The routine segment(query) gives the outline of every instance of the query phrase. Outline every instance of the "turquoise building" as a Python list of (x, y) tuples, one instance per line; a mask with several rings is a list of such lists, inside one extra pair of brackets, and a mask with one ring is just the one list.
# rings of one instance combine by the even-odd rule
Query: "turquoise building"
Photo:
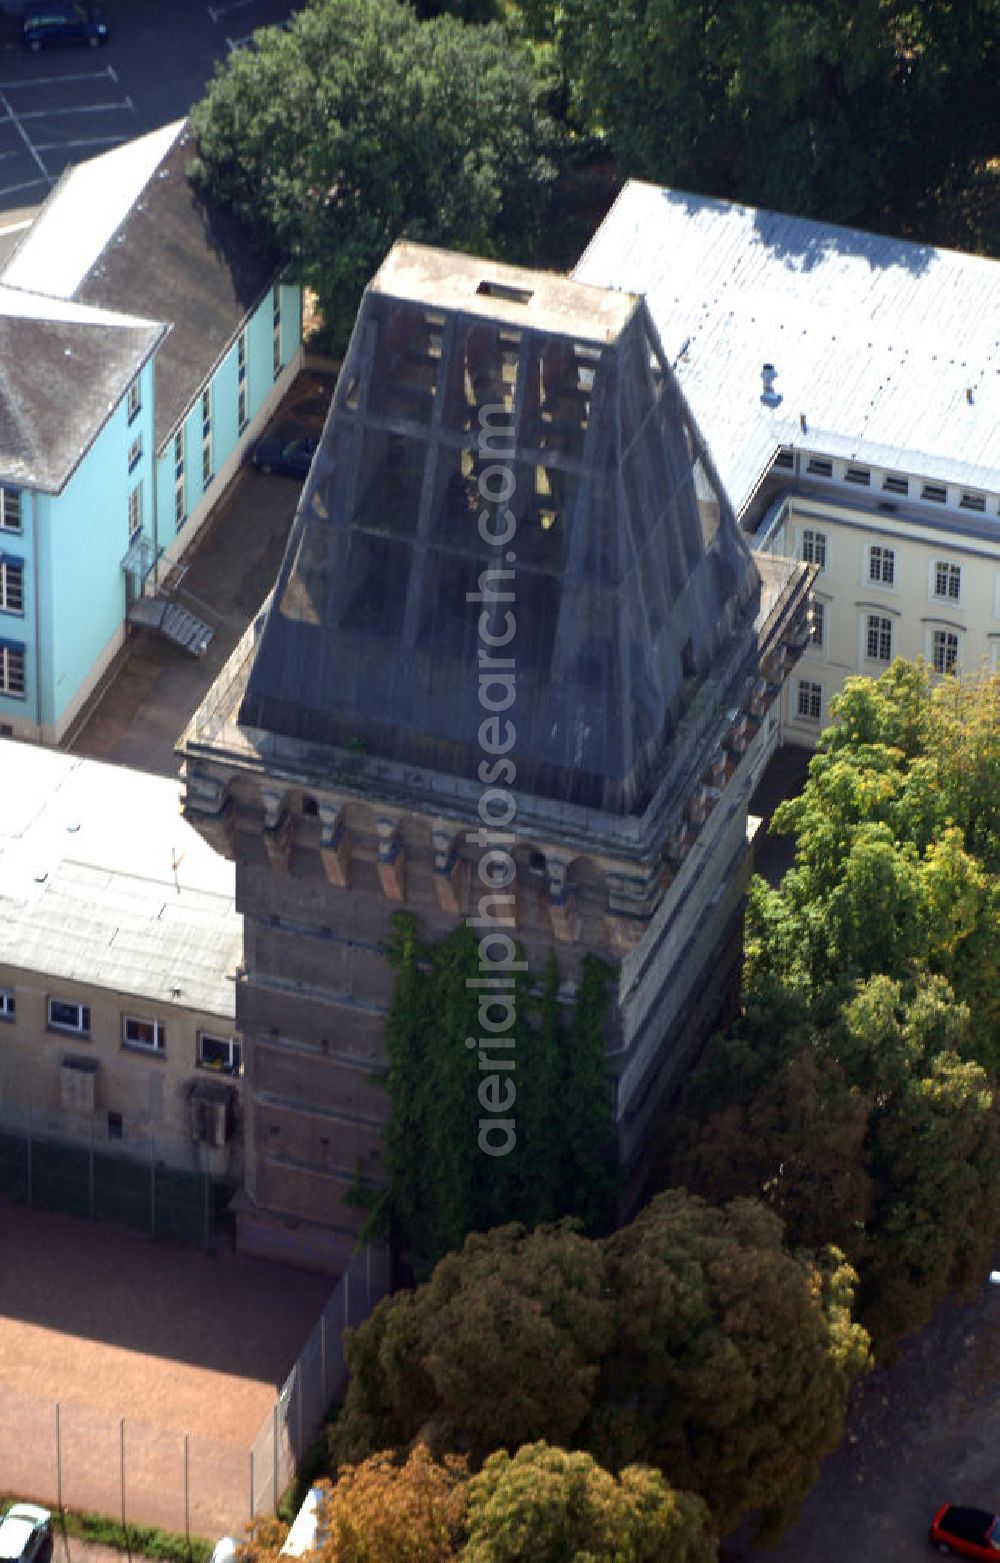
[(280, 258), (257, 249), (231, 217), (197, 193), (187, 175), (196, 149), (186, 121), (179, 121), (68, 170), (42, 207), (16, 231), (0, 259), (0, 734), (59, 743), (123, 643), (131, 600), (155, 592), (193, 539), (294, 376), (301, 354), (301, 290), (283, 279)]

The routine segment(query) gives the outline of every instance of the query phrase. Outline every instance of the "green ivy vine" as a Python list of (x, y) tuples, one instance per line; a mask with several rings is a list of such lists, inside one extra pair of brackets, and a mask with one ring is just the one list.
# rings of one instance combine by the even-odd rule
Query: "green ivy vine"
[(385, 1186), (376, 1192), (358, 1182), (351, 1197), (370, 1209), (363, 1236), (388, 1239), (417, 1276), (427, 1273), (443, 1254), (460, 1247), (468, 1233), (516, 1220), (530, 1227), (567, 1216), (577, 1217), (589, 1233), (601, 1233), (611, 1223), (617, 1187), (604, 1040), (612, 968), (594, 956), (585, 956), (575, 1005), (568, 1015), (558, 996), (559, 978), (555, 955), (550, 952), (540, 982), (524, 971), (513, 974), (514, 1022), (500, 1031), (485, 1058), (514, 1058), (514, 1069), (497, 1075), (516, 1084), (516, 1100), (510, 1111), (517, 1139), (507, 1155), (485, 1155), (478, 1138), (485, 1113), (478, 1092), (491, 1064), (480, 1065), (484, 1050), (467, 1046), (467, 1038), (479, 1038), (479, 990), (471, 981), (481, 974), (477, 938), (463, 925), (435, 944), (426, 942), (412, 913), (398, 912), (386, 952), (395, 972), (395, 989), (386, 1029), (387, 1066), (382, 1079), (391, 1103), (384, 1139)]

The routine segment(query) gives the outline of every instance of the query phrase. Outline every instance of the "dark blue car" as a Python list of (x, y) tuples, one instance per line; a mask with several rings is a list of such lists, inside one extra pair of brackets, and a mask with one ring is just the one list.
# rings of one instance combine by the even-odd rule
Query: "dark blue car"
[(107, 41), (109, 28), (99, 7), (74, 0), (27, 0), (24, 9), (22, 37), (24, 45), (34, 53), (45, 47), (78, 44), (96, 47)]

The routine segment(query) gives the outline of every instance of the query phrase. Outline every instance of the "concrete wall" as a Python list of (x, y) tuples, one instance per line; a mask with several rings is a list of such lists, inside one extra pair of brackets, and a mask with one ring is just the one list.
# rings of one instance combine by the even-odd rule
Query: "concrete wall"
[[(234, 1036), (233, 1018), (179, 1008), (169, 1004), (9, 966), (0, 966), (0, 989), (14, 992), (15, 1019), (0, 1019), (0, 1105), (9, 1103), (63, 1119), (68, 1136), (85, 1131), (89, 1121), (104, 1135), (109, 1111), (123, 1115), (123, 1148), (130, 1138), (143, 1143), (156, 1140), (156, 1158), (181, 1167), (198, 1165), (197, 1150), (192, 1141), (188, 1095), (196, 1083), (223, 1081), (239, 1098), (242, 1080), (196, 1066), (198, 1031), (225, 1038)], [(98, 1064), (94, 1113), (86, 1116), (61, 1107), (61, 1065), (65, 1058), (96, 1060)], [(47, 1027), (47, 1000), (52, 997), (90, 1006), (90, 1038)], [(160, 1020), (164, 1027), (164, 1053), (155, 1053), (123, 1044), (123, 1016)], [(233, 1168), (232, 1148), (213, 1154), (211, 1170), (218, 1175)]]

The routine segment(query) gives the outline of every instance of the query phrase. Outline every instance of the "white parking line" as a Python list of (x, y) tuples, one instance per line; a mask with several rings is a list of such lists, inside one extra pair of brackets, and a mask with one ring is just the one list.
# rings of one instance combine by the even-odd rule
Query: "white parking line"
[(27, 190), (43, 185), (47, 188), (51, 186), (52, 181), (48, 176), (44, 179), (37, 179), (30, 181), (0, 188), (0, 199)]
[(45, 144), (37, 144), (38, 152), (59, 151), (88, 147), (121, 144), (129, 138), (124, 135), (107, 136)]
[(244, 8), (253, 3), (253, 0), (229, 0), (229, 3), (218, 6), (207, 5), (206, 9), (212, 21), (217, 23), (221, 16), (232, 11)]
[(46, 180), (49, 179), (48, 171), (36, 151), (30, 139), (17, 118), (13, 113), (7, 100), (0, 91), (0, 103), (6, 111), (8, 117), (21, 137), (24, 143)]
[(122, 108), (135, 109), (131, 99), (127, 96), (123, 101), (32, 111), (20, 114), (15, 117), (20, 121), (27, 121), (41, 118), (45, 119), (75, 114), (85, 114), (108, 111)]
[(110, 78), (117, 81), (113, 68), (109, 66), (101, 70), (85, 73), (77, 73), (60, 76), (55, 76), (26, 79), (10, 82), (0, 82), (0, 92), (16, 88), (33, 88), (40, 85), (57, 84), (65, 82), (90, 80)]

